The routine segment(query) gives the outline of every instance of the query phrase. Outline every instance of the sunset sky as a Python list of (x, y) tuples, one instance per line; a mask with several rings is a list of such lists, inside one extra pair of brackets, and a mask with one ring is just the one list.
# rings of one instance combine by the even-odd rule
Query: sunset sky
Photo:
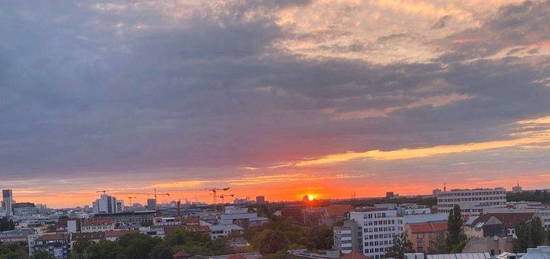
[[(381, 196), (388, 190), (403, 194), (427, 194), (437, 187), (510, 187), (518, 182), (525, 188), (550, 188), (550, 1), (488, 0), (48, 0), (40, 1), (2, 0), (0, 8), (0, 188), (13, 188), (15, 200), (45, 203), (54, 208), (90, 204), (98, 195), (97, 190), (104, 190), (125, 201), (125, 192), (150, 192), (155, 189), (173, 194), (160, 200), (212, 201), (205, 188), (229, 186), (238, 198), (265, 195), (267, 200), (295, 200), (308, 193), (320, 198), (339, 198)], [(147, 195), (134, 201), (143, 202)]]

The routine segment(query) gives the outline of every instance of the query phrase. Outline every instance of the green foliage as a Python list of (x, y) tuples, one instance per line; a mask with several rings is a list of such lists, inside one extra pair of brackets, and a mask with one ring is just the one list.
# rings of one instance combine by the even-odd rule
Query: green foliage
[(314, 250), (319, 249), (331, 249), (333, 242), (333, 237), (332, 228), (324, 225), (307, 227), (298, 225), (293, 221), (287, 218), (274, 217), (274, 220), (261, 226), (248, 228), (243, 235), (255, 249), (264, 255), (278, 254), (292, 248), (306, 248)]
[(516, 226), (515, 230), (517, 238), (515, 240), (514, 238), (513, 247), (513, 251), (517, 253), (524, 252), (526, 251), (529, 246), (529, 238), (530, 232), (529, 228), (531, 227), (525, 223), (521, 223)]
[(54, 256), (45, 251), (38, 251), (30, 258), (33, 259), (57, 259)]
[(462, 218), (460, 206), (455, 205), (449, 214), (448, 219), (447, 243), (446, 246), (451, 251), (456, 251), (460, 249), (465, 243), (466, 238), (462, 231), (463, 225), (464, 223)]
[(538, 217), (534, 217), (531, 221), (529, 225), (530, 229), (530, 236), (529, 240), (530, 244), (530, 247), (535, 247), (539, 246), (543, 244), (546, 238), (545, 237), (545, 233), (543, 225), (541, 219)]
[(4, 231), (13, 230), (15, 229), (15, 225), (13, 221), (10, 219), (6, 217), (2, 217), (1, 219), (0, 217), (0, 231)]
[(536, 247), (541, 245), (546, 241), (546, 236), (542, 222), (539, 217), (535, 217), (528, 223), (521, 223), (517, 225), (515, 230), (517, 238), (514, 241), (514, 252), (525, 252), (529, 248)]
[(537, 190), (533, 192), (531, 191), (525, 191), (518, 193), (507, 193), (507, 200), (510, 201), (535, 201), (545, 203), (550, 203), (550, 193), (544, 190)]
[(321, 226), (312, 227), (306, 230), (304, 237), (304, 243), (308, 249), (313, 250), (317, 250), (328, 249), (332, 248), (333, 244), (333, 230), (331, 227), (324, 225), (319, 225)]
[(447, 247), (447, 243), (446, 234), (440, 233), (432, 240), (430, 242), (428, 250), (428, 254), (444, 254), (449, 252), (451, 250)]
[(399, 259), (403, 259), (405, 257), (405, 253), (409, 253), (414, 252), (413, 246), (406, 233), (401, 233), (403, 234), (397, 235), (395, 236), (393, 240), (393, 246), (389, 248), (388, 252), (387, 252), (386, 256)]
[(15, 259), (28, 258), (28, 251), (26, 245), (18, 244), (19, 243), (15, 243), (11, 244), (1, 244), (0, 247), (0, 259)]
[(213, 255), (227, 253), (231, 252), (226, 240), (222, 239), (218, 240), (211, 240), (207, 234), (202, 233), (179, 230), (167, 236), (164, 240), (137, 233), (133, 233), (122, 236), (118, 241), (109, 241), (103, 240), (97, 243), (85, 240), (76, 242), (70, 256), (71, 259), (167, 259), (171, 259), (173, 254), (178, 251), (183, 250), (189, 254), (194, 255)]

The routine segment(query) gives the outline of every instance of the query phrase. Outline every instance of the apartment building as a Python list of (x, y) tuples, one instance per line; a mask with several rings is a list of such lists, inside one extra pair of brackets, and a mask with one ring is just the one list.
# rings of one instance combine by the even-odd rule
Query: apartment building
[(456, 204), (460, 206), (462, 215), (466, 217), (474, 216), (478, 216), (483, 213), (483, 210), (487, 208), (504, 207), (506, 206), (506, 190), (503, 188), (494, 188), (490, 189), (455, 189), (453, 190), (440, 192), (436, 195), (437, 199), (437, 207), (439, 212), (444, 213), (449, 213)]
[(384, 257), (389, 248), (393, 246), (393, 239), (396, 235), (400, 235), (404, 231), (403, 227), (404, 227), (403, 217), (400, 216), (397, 210), (371, 208), (363, 211), (358, 211), (350, 212), (350, 220), (354, 220), (362, 230), (361, 233), (362, 250), (363, 254), (375, 259), (385, 258)]
[(334, 241), (334, 249), (338, 251), (342, 254), (362, 253), (362, 228), (353, 220), (345, 220), (342, 226), (335, 226), (333, 231)]

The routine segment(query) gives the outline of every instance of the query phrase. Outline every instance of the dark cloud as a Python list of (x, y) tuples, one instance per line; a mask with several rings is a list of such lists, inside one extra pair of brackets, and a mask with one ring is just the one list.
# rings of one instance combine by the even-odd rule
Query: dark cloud
[[(1, 175), (7, 178), (74, 175), (80, 173), (106, 174), (112, 172), (153, 172), (162, 168), (220, 168), (249, 165), (266, 165), (351, 150), (387, 149), (478, 141), (507, 136), (507, 125), (518, 119), (540, 115), (550, 110), (548, 90), (535, 81), (548, 74), (547, 68), (535, 67), (521, 59), (481, 61), (470, 64), (441, 63), (377, 65), (358, 60), (336, 59), (308, 59), (273, 47), (279, 40), (299, 37), (276, 23), (271, 10), (306, 5), (310, 1), (230, 1), (201, 8), (185, 19), (173, 21), (160, 11), (131, 5), (121, 13), (92, 8), (94, 1), (47, 1), (41, 2), (7, 1), (0, 12), (0, 33), (7, 36), (0, 44), (0, 153)], [(534, 2), (501, 10), (500, 14), (479, 30), (494, 31), (526, 27), (541, 40), (545, 39), (540, 30), (547, 30), (527, 22), (532, 17), (518, 18), (541, 11)], [(387, 116), (337, 120), (333, 114), (407, 106), (420, 100), (453, 94), (473, 96), (468, 100), (441, 106), (424, 105), (398, 110)], [(487, 53), (459, 45), (454, 49), (454, 55), (483, 56)], [(346, 51), (360, 51), (363, 46), (343, 46)], [(482, 38), (474, 47), (488, 44)], [(223, 170), (219, 176), (235, 173)], [(507, 21), (513, 15), (519, 22)], [(463, 35), (476, 34), (470, 30)]]

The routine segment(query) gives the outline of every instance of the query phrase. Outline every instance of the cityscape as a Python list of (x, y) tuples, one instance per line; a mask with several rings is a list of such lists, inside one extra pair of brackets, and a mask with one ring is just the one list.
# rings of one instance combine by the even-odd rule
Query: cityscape
[(0, 11), (0, 259), (550, 259), (550, 0), (1, 0)]

